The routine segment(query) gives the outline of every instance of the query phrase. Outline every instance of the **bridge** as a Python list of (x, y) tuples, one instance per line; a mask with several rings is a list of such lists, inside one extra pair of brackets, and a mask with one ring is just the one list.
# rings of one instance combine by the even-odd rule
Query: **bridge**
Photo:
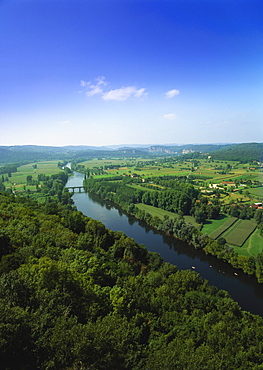
[(88, 188), (87, 186), (70, 186), (66, 187), (66, 188), (73, 191), (74, 194), (75, 190), (75, 189), (79, 189), (78, 190), (80, 193), (82, 189), (86, 192)]

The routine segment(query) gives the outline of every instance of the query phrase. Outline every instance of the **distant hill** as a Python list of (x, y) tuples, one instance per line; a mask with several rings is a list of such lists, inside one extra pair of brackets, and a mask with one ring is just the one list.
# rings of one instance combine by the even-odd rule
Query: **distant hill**
[(239, 144), (228, 146), (227, 146), (216, 151), (210, 152), (210, 156), (211, 155), (213, 159), (222, 160), (232, 160), (239, 161), (242, 163), (246, 163), (254, 161), (261, 162), (263, 162), (263, 143), (242, 143), (244, 144)]
[(35, 162), (43, 160), (74, 160), (79, 161), (94, 157), (102, 158), (109, 156), (113, 157), (126, 156), (131, 156), (140, 157), (138, 156), (151, 157), (157, 155), (163, 156), (170, 155), (180, 155), (184, 154), (190, 156), (192, 152), (195, 154), (199, 153), (212, 155), (213, 159), (224, 160), (236, 160), (242, 162), (249, 162), (256, 160), (263, 163), (263, 143), (245, 143), (243, 144), (192, 144), (178, 145), (174, 144), (166, 145), (124, 145), (100, 146), (66, 146), (60, 147), (29, 145), (5, 146), (0, 146), (0, 165), (11, 163)]
[(66, 155), (65, 150), (60, 152), (51, 149), (52, 147), (48, 148), (45, 150), (41, 150), (40, 147), (34, 147), (30, 148), (27, 146), (22, 146), (18, 147), (0, 147), (0, 164), (13, 163), (22, 163), (35, 162), (43, 160), (63, 159)]
[(68, 158), (70, 159), (79, 153), (85, 152), (87, 156), (87, 152), (92, 153), (95, 151), (110, 151), (110, 149), (103, 147), (81, 146), (70, 146), (58, 147), (48, 146), (26, 145), (19, 145), (15, 146), (0, 146), (0, 164), (11, 163), (34, 162), (44, 160), (63, 160)]
[(14, 146), (0, 147), (11, 151), (35, 152), (48, 153), (65, 153), (74, 151), (93, 150), (109, 150), (109, 148), (102, 146), (104, 147), (92, 146), (86, 146), (82, 145), (76, 146), (64, 146), (60, 147), (54, 146), (47, 146), (27, 145), (18, 145)]
[(192, 152), (206, 153), (213, 152), (222, 148), (224, 148), (234, 144), (186, 144), (184, 145), (154, 145), (149, 147), (148, 150), (152, 152), (161, 152), (181, 154)]
[(90, 151), (98, 150), (102, 151), (115, 150), (109, 146), (110, 147), (102, 146), (87, 146), (81, 145), (79, 146), (65, 146), (61, 148), (68, 150), (69, 151), (79, 151), (92, 150)]

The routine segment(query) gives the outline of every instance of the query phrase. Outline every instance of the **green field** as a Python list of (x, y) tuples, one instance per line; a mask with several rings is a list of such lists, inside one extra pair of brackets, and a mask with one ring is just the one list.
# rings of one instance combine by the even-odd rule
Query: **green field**
[(263, 238), (260, 234), (260, 230), (256, 229), (248, 238), (242, 246), (242, 247), (233, 246), (234, 249), (238, 254), (243, 255), (249, 257), (254, 256), (255, 258), (258, 254), (258, 253), (262, 251), (263, 247)]
[(222, 234), (221, 236), (226, 239), (227, 243), (231, 245), (241, 247), (252, 233), (253, 233), (257, 226), (255, 221), (249, 220), (241, 220), (239, 219)]
[(260, 187), (256, 188), (251, 188), (250, 187), (249, 192), (253, 197), (258, 198), (263, 198), (263, 187)]
[[(95, 175), (94, 177), (103, 177), (109, 175), (113, 176), (118, 175), (127, 175), (136, 174), (144, 178), (164, 176), (189, 176), (195, 178), (197, 185), (207, 187), (211, 184), (221, 185), (222, 181), (232, 181), (236, 180), (243, 181), (259, 181), (263, 182), (263, 172), (259, 172), (251, 169), (249, 164), (242, 164), (232, 161), (213, 161), (206, 159), (198, 159), (198, 166), (193, 168), (194, 160), (186, 160), (182, 163), (176, 156), (172, 156), (165, 161), (161, 158), (150, 159), (140, 158), (117, 158), (94, 159), (80, 163), (92, 172), (92, 169), (103, 169), (104, 175)], [(254, 201), (258, 201), (260, 197), (263, 197), (263, 188), (253, 188), (246, 186)], [(222, 169), (229, 165), (231, 169), (225, 173), (222, 173)], [(238, 196), (244, 200), (248, 198), (238, 193), (233, 195), (233, 197)], [(230, 190), (231, 186), (224, 186), (225, 189)], [(110, 168), (110, 166), (121, 166), (118, 168)], [(236, 187), (233, 184), (232, 188)]]
[[(140, 210), (142, 210), (148, 213), (153, 217), (157, 216), (158, 217), (163, 220), (164, 218), (164, 216), (168, 216), (171, 220), (172, 219), (178, 218), (178, 214), (172, 212), (166, 211), (162, 209), (152, 206), (141, 203), (139, 203), (135, 205), (137, 206)], [(190, 223), (195, 226), (195, 227), (200, 228), (200, 225), (195, 221), (194, 217), (186, 215), (187, 216), (184, 216), (185, 221)]]
[[(251, 255), (256, 256), (263, 248), (263, 237), (259, 236), (259, 231), (256, 227), (254, 220), (239, 220), (236, 218), (225, 214), (221, 219), (215, 220), (209, 220), (212, 221), (203, 226), (202, 233), (206, 233), (211, 237), (215, 239), (219, 236), (224, 237), (229, 245), (240, 255), (251, 256)], [(135, 206), (148, 213), (153, 217), (156, 216), (163, 220), (165, 215), (169, 217), (169, 218), (174, 219), (178, 217), (178, 215), (172, 212), (167, 211), (145, 204), (140, 203)], [(184, 216), (185, 221), (190, 223), (199, 229), (200, 226), (192, 216)], [(219, 235), (215, 237), (212, 236), (213, 233)]]
[(216, 239), (229, 229), (237, 220), (237, 218), (235, 217), (231, 217), (220, 227), (213, 232), (211, 233), (210, 237), (213, 237), (211, 238)]
[[(224, 216), (217, 220), (207, 220), (209, 221), (203, 225), (202, 232), (207, 233), (211, 238), (216, 239), (220, 236), (225, 238), (229, 244), (236, 242), (237, 234), (240, 234), (240, 241), (238, 245), (231, 245), (238, 254), (250, 257), (251, 256), (257, 256), (257, 254), (263, 250), (263, 238), (260, 234), (259, 229), (255, 229), (256, 225), (254, 220), (238, 220), (237, 218), (226, 215), (222, 215)], [(228, 232), (230, 233), (231, 228), (231, 239), (227, 236)], [(240, 230), (241, 227), (244, 230)]]
[[(213, 185), (221, 188), (221, 192), (218, 197), (221, 203), (227, 205), (235, 204), (250, 205), (256, 202), (262, 202), (263, 198), (263, 186), (255, 187), (256, 182), (263, 182), (263, 172), (252, 169), (250, 164), (243, 164), (233, 161), (208, 160), (208, 158), (181, 161), (176, 157), (172, 156), (167, 158), (165, 162), (162, 158), (157, 158), (153, 160), (148, 160), (135, 158), (95, 160), (83, 162), (83, 164), (91, 169), (103, 166), (104, 170), (104, 175), (98, 175), (101, 177), (112, 175), (130, 175), (135, 173), (142, 179), (152, 178), (151, 183), (154, 190), (154, 177), (167, 176), (173, 176), (178, 177), (185, 176), (194, 179), (193, 185), (202, 190), (203, 195), (209, 198), (214, 196)], [(243, 222), (227, 215), (217, 220), (209, 220), (203, 225), (202, 232), (215, 239), (221, 236), (224, 237), (229, 245), (233, 246), (238, 253), (246, 255), (250, 253), (255, 255), (263, 249), (263, 238), (259, 236), (259, 232), (255, 228), (253, 221)], [(143, 204), (139, 204), (137, 207), (152, 215), (163, 219), (164, 215), (173, 218), (177, 217), (176, 214)], [(129, 185), (136, 189), (151, 190), (147, 187), (140, 183)], [(185, 216), (185, 220), (200, 228), (193, 217)], [(222, 185), (223, 181), (233, 182), (237, 180), (240, 182), (236, 184), (230, 184)], [(118, 165), (122, 167), (111, 169), (106, 168), (110, 165)]]
[(128, 186), (137, 190), (152, 191), (156, 191), (157, 189), (153, 187), (151, 189), (150, 187), (148, 188), (142, 185), (138, 184), (133, 185), (129, 184), (128, 185)]
[(216, 239), (233, 224), (237, 219), (236, 217), (232, 217), (229, 215), (222, 215), (220, 219), (214, 220), (208, 220), (204, 225), (202, 229), (202, 232), (208, 234), (211, 238)]
[[(17, 172), (13, 173), (9, 180), (4, 182), (4, 185), (8, 188), (12, 187), (19, 191), (29, 190), (33, 191), (36, 189), (35, 185), (27, 185), (27, 181), (26, 179), (28, 175), (31, 175), (33, 180), (37, 180), (39, 174), (44, 174), (49, 176), (53, 174), (56, 174), (62, 171), (58, 166), (58, 160), (54, 161), (45, 161), (23, 165), (19, 167)], [(36, 164), (38, 168), (32, 168)]]

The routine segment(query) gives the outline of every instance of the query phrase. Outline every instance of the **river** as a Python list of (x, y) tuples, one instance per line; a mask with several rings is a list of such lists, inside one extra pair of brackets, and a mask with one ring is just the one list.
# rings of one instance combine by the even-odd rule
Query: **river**
[[(196, 250), (185, 243), (178, 240), (172, 237), (166, 236), (158, 232), (144, 223), (124, 214), (121, 210), (103, 201), (96, 197), (83, 192), (81, 194), (76, 188), (73, 198), (74, 203), (78, 210), (87, 216), (100, 221), (109, 229), (116, 231), (122, 231), (128, 236), (134, 239), (139, 244), (144, 244), (149, 251), (156, 252), (160, 254), (164, 261), (174, 264), (180, 269), (190, 269), (196, 271), (212, 285), (228, 291), (233, 299), (236, 300), (243, 309), (259, 315), (263, 317), (263, 285), (258, 284), (255, 278), (249, 276), (212, 256), (208, 256), (202, 251)], [(70, 177), (66, 186), (81, 186), (84, 178), (83, 174), (74, 172), (74, 176)]]

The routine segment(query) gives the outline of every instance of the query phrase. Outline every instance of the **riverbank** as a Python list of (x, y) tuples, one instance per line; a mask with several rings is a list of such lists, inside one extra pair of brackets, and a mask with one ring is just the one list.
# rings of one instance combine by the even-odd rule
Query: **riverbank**
[[(139, 244), (144, 244), (148, 250), (160, 254), (164, 261), (168, 262), (175, 265), (181, 270), (185, 270), (189, 269), (198, 272), (201, 276), (209, 281), (209, 284), (213, 285), (220, 289), (226, 290), (230, 293), (231, 297), (237, 301), (242, 308), (255, 314), (262, 315), (263, 309), (263, 289), (262, 285), (258, 284), (256, 278), (247, 275), (228, 264), (212, 256), (205, 254), (202, 250), (198, 250), (175, 238), (164, 234), (154, 229), (143, 221), (137, 220), (133, 217), (127, 215), (120, 209), (114, 207), (109, 201), (103, 201), (97, 196), (92, 196), (87, 193), (75, 193), (72, 198), (77, 209), (87, 216), (100, 221), (109, 229), (115, 231), (122, 231), (128, 236), (132, 238)], [(72, 186), (81, 185), (85, 175), (74, 172), (74, 176), (69, 177), (67, 185)]]
[[(158, 231), (162, 232), (182, 241), (196, 249), (203, 251), (203, 253), (211, 255), (234, 267), (237, 271), (234, 273), (237, 274), (242, 271), (249, 276), (255, 276), (260, 284), (263, 282), (263, 262), (260, 253), (258, 258), (251, 256), (249, 257), (240, 255), (232, 248), (228, 246), (223, 238), (215, 240), (202, 233), (199, 229), (192, 224), (186, 221), (184, 217), (182, 216), (171, 218), (166, 217), (162, 220), (156, 216), (142, 210), (135, 205), (137, 204), (126, 203), (122, 202), (121, 204), (112, 201), (112, 204), (116, 204), (121, 208), (123, 212), (127, 212), (127, 214), (139, 220), (144, 222)], [(101, 197), (104, 201), (109, 199), (107, 193), (105, 198)], [(90, 194), (94, 194), (91, 190)], [(124, 209), (123, 205), (127, 205)]]

